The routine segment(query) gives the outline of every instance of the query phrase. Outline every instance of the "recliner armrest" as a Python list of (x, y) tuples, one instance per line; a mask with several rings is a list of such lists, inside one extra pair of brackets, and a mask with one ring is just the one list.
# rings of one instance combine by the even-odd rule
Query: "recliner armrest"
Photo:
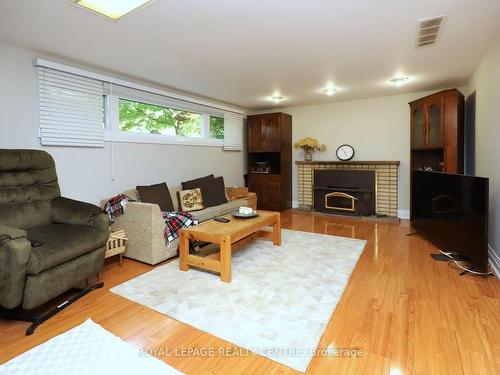
[(5, 225), (0, 223), (0, 246), (4, 243), (9, 240), (20, 238), (27, 238), (27, 233), (25, 230)]
[(84, 225), (97, 227), (103, 229), (107, 229), (109, 225), (109, 220), (107, 217), (99, 207), (92, 204), (61, 197), (57, 197), (52, 200), (52, 210), (51, 214), (53, 223), (57, 224), (61, 224)]
[[(23, 237), (10, 238), (5, 241), (0, 241), (0, 306), (9, 309), (15, 308), (22, 304), (23, 297), (26, 280), (26, 276), (27, 264), (29, 260), (31, 252), (31, 243), (25, 237), (26, 232), (22, 230), (17, 230), (17, 232), (12, 232), (8, 235), (21, 236)], [(11, 227), (1, 225), (0, 233), (6, 228), (16, 229)]]

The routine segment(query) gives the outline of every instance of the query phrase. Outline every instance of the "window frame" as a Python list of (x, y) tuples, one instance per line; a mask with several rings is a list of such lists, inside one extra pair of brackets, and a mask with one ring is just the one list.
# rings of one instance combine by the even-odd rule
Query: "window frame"
[[(107, 123), (105, 129), (105, 140), (117, 142), (143, 143), (160, 144), (185, 145), (217, 147), (224, 147), (224, 139), (210, 138), (210, 116), (224, 117), (223, 111), (213, 110), (206, 110), (201, 106), (187, 102), (181, 103), (177, 102), (173, 99), (156, 94), (122, 86), (108, 85), (105, 94), (107, 97), (107, 112), (105, 116)], [(119, 103), (120, 99), (139, 102), (152, 105), (187, 111), (194, 113), (200, 114), (201, 128), (201, 137), (193, 137), (183, 136), (127, 132), (120, 130), (119, 107)]]

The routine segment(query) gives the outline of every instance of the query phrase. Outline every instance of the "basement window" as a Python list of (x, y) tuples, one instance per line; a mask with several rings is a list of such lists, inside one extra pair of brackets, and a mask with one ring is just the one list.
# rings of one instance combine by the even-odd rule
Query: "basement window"
[(34, 63), (38, 72), (38, 103), (39, 135), (42, 145), (56, 145), (86, 147), (105, 147), (105, 142), (114, 142), (208, 146), (221, 147), (226, 151), (241, 151), (243, 142), (243, 114), (239, 110), (220, 104), (127, 81), (121, 79), (42, 59), (36, 59)]
[(117, 85), (110, 85), (105, 89), (109, 100), (110, 121), (108, 125), (109, 134), (116, 141), (144, 143), (155, 143), (193, 145), (225, 147), (224, 127), (229, 125), (224, 120), (226, 113), (218, 109), (147, 92)]
[(182, 110), (124, 99), (119, 99), (119, 117), (120, 131), (125, 132), (159, 135), (179, 136), (188, 137), (202, 137), (202, 118), (201, 114)]

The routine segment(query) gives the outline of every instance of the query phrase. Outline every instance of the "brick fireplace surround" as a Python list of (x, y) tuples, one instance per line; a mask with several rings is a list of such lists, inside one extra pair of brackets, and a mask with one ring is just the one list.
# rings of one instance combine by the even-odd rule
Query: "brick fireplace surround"
[(376, 213), (380, 215), (386, 215), (392, 217), (397, 217), (398, 209), (398, 173), (399, 161), (350, 161), (346, 162), (334, 161), (296, 161), (298, 172), (298, 199), (299, 209), (311, 210), (313, 206), (313, 170), (318, 169), (376, 170)]

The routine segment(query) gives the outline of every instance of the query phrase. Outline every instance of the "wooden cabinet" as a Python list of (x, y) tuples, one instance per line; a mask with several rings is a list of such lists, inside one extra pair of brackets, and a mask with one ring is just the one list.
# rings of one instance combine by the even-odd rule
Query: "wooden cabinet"
[(441, 120), (441, 104), (435, 100), (431, 100), (427, 102), (425, 101), (415, 105), (412, 109), (412, 149), (434, 147), (443, 147), (443, 124)]
[(264, 175), (251, 175), (249, 179), (249, 191), (256, 192), (258, 199), (258, 208), (263, 209), (279, 211), (281, 210), (281, 180), (280, 176), (276, 176), (272, 175), (268, 176)]
[(247, 117), (248, 137), (248, 171), (247, 180), (249, 191), (257, 193), (257, 204), (259, 209), (279, 211), (291, 208), (292, 204), (292, 180), (292, 127), (291, 116), (283, 113), (273, 113), (271, 114), (253, 115)]
[(248, 121), (248, 152), (280, 152), (281, 149), (280, 144), (280, 118), (272, 114), (271, 115), (249, 116)]
[(463, 161), (464, 146), (463, 139), (464, 123), (463, 119), (464, 97), (458, 90), (452, 89), (439, 92), (414, 101), (409, 103), (411, 110), (410, 120), (411, 124), (411, 169), (429, 169), (454, 173), (463, 173)]

